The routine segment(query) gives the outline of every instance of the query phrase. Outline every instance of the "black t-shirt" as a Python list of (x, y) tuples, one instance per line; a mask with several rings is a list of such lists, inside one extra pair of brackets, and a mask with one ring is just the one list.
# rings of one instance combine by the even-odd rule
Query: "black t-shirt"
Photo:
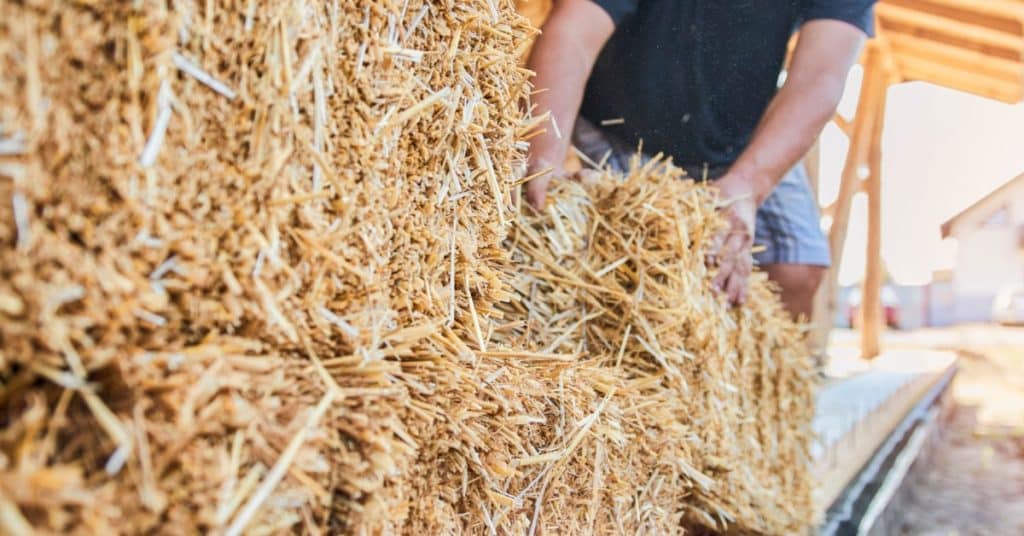
[(604, 127), (607, 133), (634, 147), (642, 139), (646, 153), (664, 152), (680, 164), (721, 166), (731, 164), (746, 147), (757, 124), (777, 89), (789, 39), (802, 23), (816, 19), (834, 19), (847, 22), (870, 34), (873, 26), (873, 0), (592, 0), (610, 15), (617, 28), (597, 60), (586, 89), (581, 115), (597, 125), (604, 120), (623, 118), (625, 123)]

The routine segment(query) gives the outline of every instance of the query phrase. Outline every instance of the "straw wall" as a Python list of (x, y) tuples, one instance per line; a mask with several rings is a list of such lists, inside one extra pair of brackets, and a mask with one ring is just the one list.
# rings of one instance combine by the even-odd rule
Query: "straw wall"
[[(810, 389), (795, 332), (761, 282), (751, 305), (731, 313), (709, 293), (701, 252), (716, 221), (710, 196), (663, 169), (638, 172), (646, 190), (679, 188), (668, 203), (688, 241), (607, 243), (610, 250), (573, 260), (595, 241), (586, 229), (603, 217), (618, 234), (633, 232), (633, 223), (594, 208), (614, 190), (619, 200), (636, 194), (608, 176), (605, 188), (560, 197), (552, 215), (527, 217), (512, 203), (524, 137), (539, 127), (522, 113), (528, 73), (516, 65), (532, 32), (507, 0), (410, 1), (0, 2), (0, 290), (0, 527), (14, 535), (36, 529), (60, 532), (373, 532), (674, 531), (684, 524), (778, 532), (807, 521), (805, 452)], [(633, 247), (647, 247), (682, 280), (650, 278), (675, 294), (644, 312), (652, 293), (625, 297), (641, 268), (628, 260), (597, 278), (598, 263), (645, 254)]]

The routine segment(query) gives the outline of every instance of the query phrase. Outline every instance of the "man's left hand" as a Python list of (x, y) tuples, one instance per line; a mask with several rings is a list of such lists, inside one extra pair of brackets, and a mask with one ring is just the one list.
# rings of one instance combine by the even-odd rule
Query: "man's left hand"
[(710, 266), (719, 268), (714, 281), (715, 288), (724, 293), (732, 305), (740, 305), (746, 301), (748, 280), (753, 268), (752, 247), (755, 234), (756, 216), (758, 205), (755, 193), (746, 181), (727, 175), (713, 185), (719, 190), (721, 201), (726, 204), (720, 210), (729, 227), (717, 235), (707, 258)]

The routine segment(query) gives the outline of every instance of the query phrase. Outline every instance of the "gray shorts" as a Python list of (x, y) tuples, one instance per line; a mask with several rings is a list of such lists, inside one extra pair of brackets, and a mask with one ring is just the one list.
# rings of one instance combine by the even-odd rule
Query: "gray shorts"
[[(759, 209), (756, 218), (755, 245), (763, 246), (763, 250), (754, 254), (754, 260), (759, 265), (776, 264), (796, 264), (829, 267), (831, 260), (828, 241), (821, 229), (819, 210), (803, 164), (799, 163), (787, 173)], [(637, 150), (611, 137), (585, 119), (579, 118), (573, 133), (573, 142), (577, 149), (595, 163), (603, 163), (607, 167), (620, 172), (627, 171), (630, 158), (636, 154)], [(724, 173), (724, 169), (704, 169), (682, 166), (690, 176), (699, 179), (706, 176), (713, 180)], [(641, 155), (645, 159), (650, 157)]]

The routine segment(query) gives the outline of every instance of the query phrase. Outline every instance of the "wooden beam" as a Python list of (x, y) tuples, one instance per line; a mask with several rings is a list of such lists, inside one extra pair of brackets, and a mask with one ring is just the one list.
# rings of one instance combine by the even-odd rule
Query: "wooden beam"
[[(820, 177), (821, 151), (821, 140), (820, 135), (805, 157), (804, 162), (812, 192), (816, 203), (819, 203), (821, 190)], [(822, 290), (827, 285), (820, 285), (815, 297), (810, 320), (813, 326), (824, 325), (830, 327), (832, 323), (830, 318), (825, 317), (828, 313), (828, 295)], [(817, 366), (823, 366), (827, 351), (828, 336), (820, 337), (811, 336), (808, 340), (808, 346), (812, 356), (819, 361)]]
[(994, 30), (1016, 34), (1024, 34), (1024, 3), (1006, 0), (883, 0), (883, 3), (913, 9), (918, 11), (965, 22)]
[(880, 2), (876, 7), (876, 13), (887, 36), (898, 34), (908, 35), (939, 42), (969, 50), (973, 50), (990, 56), (1019, 61), (1024, 59), (1024, 40), (1019, 34), (1005, 32), (971, 24), (960, 19), (944, 17), (892, 4), (888, 2)]
[(836, 113), (832, 120), (835, 125), (839, 128), (839, 130), (849, 138), (852, 136), (852, 127), (851, 122), (838, 113)]
[(852, 123), (849, 147), (841, 178), (838, 197), (831, 207), (832, 224), (829, 233), (832, 267), (824, 280), (816, 301), (816, 308), (810, 338), (812, 348), (827, 347), (829, 331), (838, 306), (838, 273), (842, 260), (847, 234), (852, 198), (861, 186), (860, 170), (867, 165), (872, 136), (879, 111), (877, 104), (888, 88), (889, 76), (885, 68), (884, 46), (875, 39), (867, 44), (862, 63), (864, 71), (857, 108)]
[(847, 234), (850, 206), (853, 195), (857, 192), (861, 179), (858, 175), (860, 169), (867, 165), (872, 136), (878, 112), (877, 104), (882, 95), (887, 89), (887, 75), (881, 67), (883, 60), (879, 45), (875, 40), (868, 44), (865, 54), (864, 67), (865, 71), (854, 121), (848, 154), (842, 174), (839, 194), (835, 204), (833, 221), (829, 236), (833, 266), (837, 268), (841, 260)]
[(943, 64), (916, 57), (905, 56), (898, 59), (900, 71), (907, 81), (916, 80), (927, 81), (931, 83), (1008, 103), (1015, 104), (1021, 101), (1024, 96), (1024, 89), (1021, 85), (985, 77), (978, 74), (951, 68)]
[(1024, 62), (990, 56), (980, 52), (905, 34), (887, 32), (885, 36), (895, 54), (898, 63), (908, 57), (917, 58), (968, 73), (1011, 83), (1020, 86), (1024, 86)]
[(887, 92), (883, 92), (878, 96), (876, 116), (872, 131), (869, 162), (870, 174), (864, 184), (868, 200), (868, 220), (865, 276), (862, 289), (861, 312), (862, 316), (861, 329), (861, 350), (863, 359), (872, 359), (878, 356), (881, 350), (880, 340), (884, 322), (881, 296), (884, 274), (881, 252), (882, 236), (881, 180), (882, 139), (887, 98)]

